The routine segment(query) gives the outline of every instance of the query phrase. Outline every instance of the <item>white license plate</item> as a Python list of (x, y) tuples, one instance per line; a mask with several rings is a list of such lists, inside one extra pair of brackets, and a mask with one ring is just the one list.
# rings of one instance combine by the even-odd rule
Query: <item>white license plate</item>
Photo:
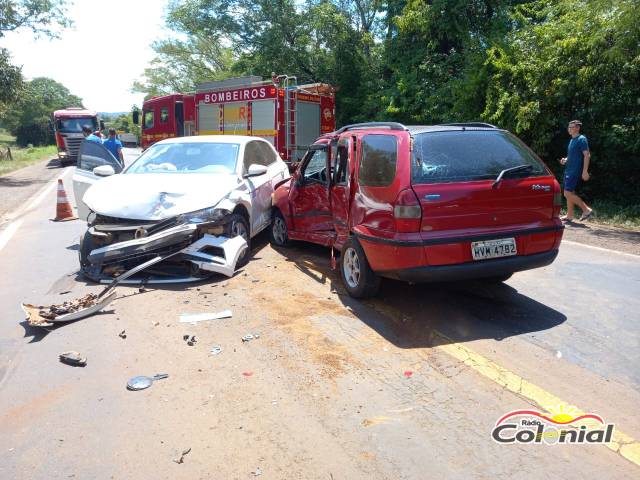
[(474, 260), (479, 260), (517, 255), (515, 238), (503, 238), (505, 239), (490, 240), (471, 243), (471, 252)]

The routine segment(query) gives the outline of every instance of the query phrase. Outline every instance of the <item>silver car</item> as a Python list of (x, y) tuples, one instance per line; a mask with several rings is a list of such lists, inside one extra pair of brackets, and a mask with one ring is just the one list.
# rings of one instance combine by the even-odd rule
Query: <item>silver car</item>
[(214, 271), (230, 276), (249, 259), (250, 240), (271, 223), (271, 196), (276, 186), (289, 177), (288, 167), (270, 143), (258, 137), (223, 135), (172, 138), (154, 144), (126, 169), (101, 144), (84, 141), (81, 147), (73, 181), (79, 216), (87, 220), (88, 228), (81, 240), (79, 252), (81, 269), (86, 276), (97, 281), (107, 281), (153, 258), (163, 257), (162, 261), (143, 274), (147, 282), (170, 282), (198, 280)]

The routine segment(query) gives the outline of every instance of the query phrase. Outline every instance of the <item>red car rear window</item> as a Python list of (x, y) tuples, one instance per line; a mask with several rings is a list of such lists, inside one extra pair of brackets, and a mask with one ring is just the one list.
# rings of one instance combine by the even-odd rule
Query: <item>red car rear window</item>
[(495, 179), (502, 170), (522, 165), (531, 165), (532, 169), (514, 175), (510, 178), (517, 178), (546, 175), (545, 167), (518, 138), (504, 131), (458, 130), (452, 131), (428, 132), (417, 134), (414, 139), (414, 148), (412, 154), (412, 184), (443, 183), (489, 179)]

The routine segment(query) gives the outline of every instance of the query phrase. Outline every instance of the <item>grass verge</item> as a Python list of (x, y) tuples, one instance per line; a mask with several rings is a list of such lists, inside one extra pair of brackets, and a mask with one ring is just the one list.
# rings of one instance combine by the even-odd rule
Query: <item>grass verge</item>
[[(41, 147), (21, 148), (16, 145), (14, 137), (4, 130), (0, 128), (0, 176), (22, 168), (46, 159), (55, 157), (57, 154), (57, 149), (55, 145)], [(11, 148), (11, 153), (13, 160), (4, 159), (7, 152), (7, 148)]]
[[(11, 147), (11, 151), (13, 160), (0, 160), (0, 175), (3, 175), (41, 161), (55, 157), (57, 154), (57, 147), (55, 145), (51, 146), (26, 148)], [(5, 154), (6, 151), (6, 145), (0, 144), (0, 151)]]
[[(633, 229), (640, 229), (640, 205), (621, 205), (614, 202), (606, 201), (594, 201), (589, 203), (595, 214), (589, 220), (589, 222), (599, 224), (615, 227)], [(579, 219), (582, 212), (577, 208), (575, 217)], [(561, 213), (566, 215), (566, 208), (563, 208)]]

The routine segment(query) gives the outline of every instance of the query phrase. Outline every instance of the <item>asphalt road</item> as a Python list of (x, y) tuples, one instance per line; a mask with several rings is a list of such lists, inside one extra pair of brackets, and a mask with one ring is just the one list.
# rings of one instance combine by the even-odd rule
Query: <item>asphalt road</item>
[[(500, 478), (638, 478), (640, 426), (640, 257), (574, 244), (563, 244), (558, 260), (549, 267), (518, 274), (501, 287), (476, 282), (451, 285), (415, 285), (386, 281), (377, 299), (361, 303), (345, 295), (336, 272), (330, 271), (327, 250), (307, 244), (276, 252), (262, 235), (255, 243), (252, 262), (232, 279), (216, 278), (203, 284), (155, 289), (119, 288), (119, 298), (102, 314), (49, 331), (30, 328), (23, 320), (20, 301), (46, 305), (99, 289), (77, 277), (77, 241), (84, 228), (83, 222), (52, 223), (56, 193), (52, 188), (23, 201), (16, 216), (0, 228), (0, 300), (4, 306), (0, 330), (0, 478), (255, 478), (347, 479)], [(518, 409), (552, 410), (560, 405), (598, 414), (624, 435), (611, 445), (499, 445), (491, 440), (490, 431), (503, 414)], [(178, 323), (179, 313), (233, 310), (233, 318), (192, 325)], [(168, 373), (170, 377), (139, 393), (124, 388), (130, 376)], [(78, 349), (89, 358), (87, 367), (75, 368), (57, 362), (59, 352)], [(70, 168), (63, 172), (68, 194), (72, 197)], [(259, 332), (259, 339), (242, 343), (242, 335)], [(197, 336), (194, 347), (183, 342), (184, 334)], [(220, 355), (209, 353), (214, 344), (223, 347)]]

